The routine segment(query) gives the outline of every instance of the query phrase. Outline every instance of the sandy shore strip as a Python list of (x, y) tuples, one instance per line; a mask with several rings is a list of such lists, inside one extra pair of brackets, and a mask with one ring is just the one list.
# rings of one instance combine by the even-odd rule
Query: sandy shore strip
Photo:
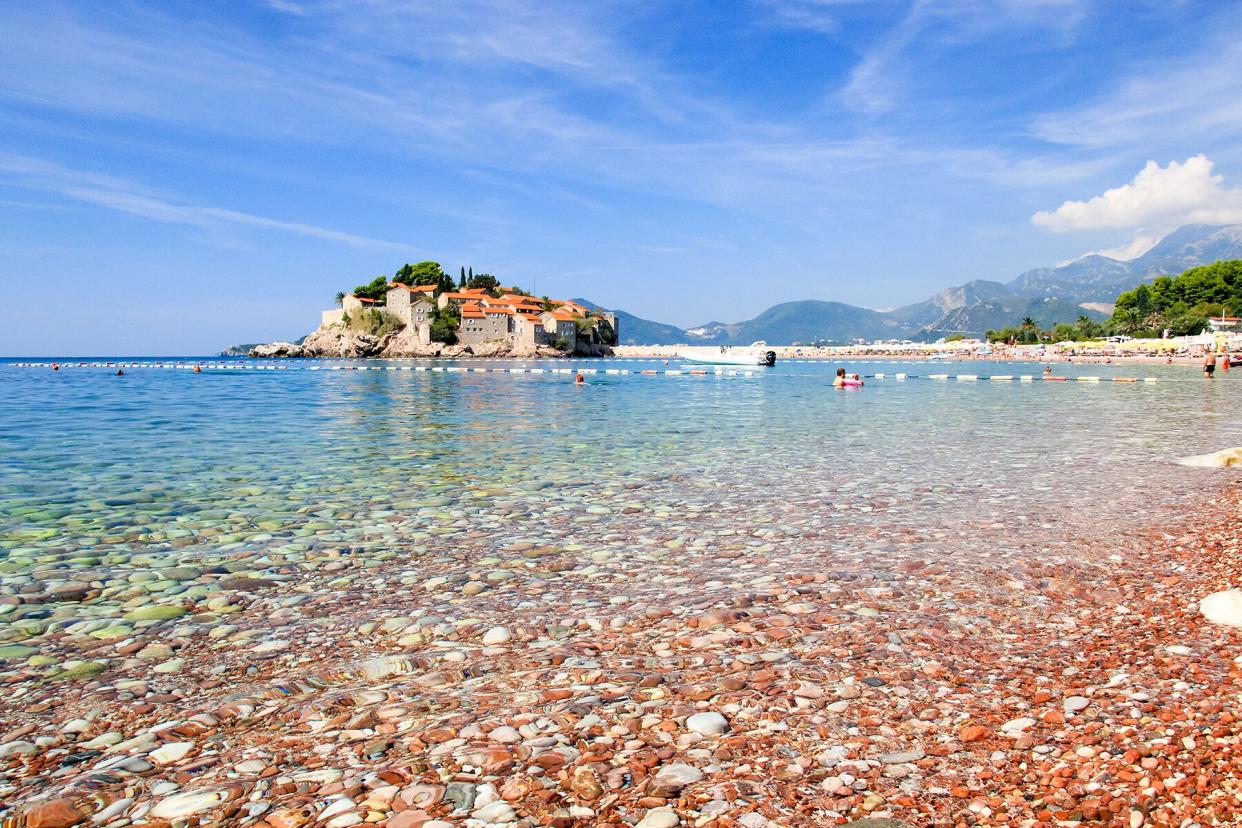
[[(969, 349), (939, 351), (931, 350), (889, 350), (867, 346), (823, 348), (784, 346), (769, 346), (769, 350), (775, 351), (778, 361), (838, 361), (863, 360), (926, 362), (935, 359), (947, 359), (951, 361), (1006, 362), (1094, 364), (1131, 364), (1142, 365), (1173, 364), (1200, 367), (1203, 354), (1169, 354), (1165, 355), (1122, 353), (1113, 354), (1088, 352), (1075, 354), (1050, 351), (1044, 353), (998, 350), (989, 355), (980, 355)], [(675, 360), (687, 346), (631, 346), (614, 347), (615, 357), (630, 358)], [(692, 346), (692, 350), (710, 351), (712, 346)]]
[(236, 555), (215, 562), (170, 560), (160, 577), (206, 587), (168, 604), (132, 600), (98, 624), (53, 623), (92, 615), (104, 586), (50, 566), (1, 598), (38, 635), (1, 645), (0, 797), (6, 824), (45, 828), (74, 825), (421, 826), (803, 826), (889, 816), (904, 825), (1235, 825), (1242, 810), (1242, 629), (1210, 624), (1197, 612), (1197, 598), (1242, 583), (1242, 499), (1236, 490), (1203, 528), (1084, 540), (1075, 552), (954, 566), (953, 560), (857, 561), (826, 553), (809, 526), (778, 519), (730, 533), (655, 538), (666, 554), (614, 555), (627, 541), (611, 537), (595, 550), (520, 542), (494, 551), (482, 531), (451, 549), (411, 548), (383, 561), (330, 551), (293, 563)]

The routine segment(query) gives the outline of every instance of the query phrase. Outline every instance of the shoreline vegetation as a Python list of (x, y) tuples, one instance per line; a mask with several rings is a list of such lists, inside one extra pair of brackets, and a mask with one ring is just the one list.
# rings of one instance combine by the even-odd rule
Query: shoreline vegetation
[(1197, 335), (1203, 331), (1211, 318), (1226, 316), (1229, 310), (1242, 311), (1242, 260), (1220, 260), (1211, 264), (1188, 269), (1175, 277), (1163, 275), (1121, 293), (1113, 303), (1114, 309), (1110, 318), (1100, 324), (1082, 315), (1074, 323), (1060, 322), (1043, 331), (1034, 319), (1026, 317), (1021, 324), (985, 332), (989, 342), (1007, 342), (1017, 344), (1035, 344), (1040, 342), (1087, 341), (1115, 335), (1146, 339), (1158, 339), (1166, 332), (1173, 337)]

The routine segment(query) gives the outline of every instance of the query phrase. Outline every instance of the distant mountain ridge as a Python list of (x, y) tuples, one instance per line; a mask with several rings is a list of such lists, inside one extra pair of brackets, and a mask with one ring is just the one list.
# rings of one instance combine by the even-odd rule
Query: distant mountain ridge
[[(1186, 225), (1169, 234), (1143, 255), (1128, 262), (1094, 254), (1054, 267), (1029, 270), (1006, 283), (980, 279), (941, 291), (925, 301), (883, 312), (832, 301), (808, 300), (780, 303), (749, 320), (735, 323), (713, 322), (687, 329), (647, 320), (619, 310), (620, 344), (639, 345), (696, 344), (746, 344), (760, 339), (774, 345), (821, 340), (845, 342), (855, 339), (899, 339), (932, 340), (955, 332), (980, 337), (988, 330), (1016, 324), (1028, 315), (1045, 327), (1086, 316), (1097, 320), (1106, 318), (1117, 295), (1159, 275), (1176, 275), (1187, 269), (1225, 259), (1242, 258), (1242, 225)], [(599, 307), (585, 299), (577, 299), (582, 305)]]

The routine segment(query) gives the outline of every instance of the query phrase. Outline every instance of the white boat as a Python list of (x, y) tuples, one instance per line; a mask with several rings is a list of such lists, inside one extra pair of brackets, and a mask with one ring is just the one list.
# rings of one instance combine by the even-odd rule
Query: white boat
[(717, 348), (681, 349), (677, 355), (685, 362), (699, 364), (759, 366), (770, 366), (775, 364), (776, 358), (775, 351), (769, 349), (765, 342), (760, 341), (744, 347), (722, 346)]

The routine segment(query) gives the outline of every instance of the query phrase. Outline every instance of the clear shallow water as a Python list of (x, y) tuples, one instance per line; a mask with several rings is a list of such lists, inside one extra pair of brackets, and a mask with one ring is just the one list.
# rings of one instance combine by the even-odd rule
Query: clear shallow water
[[(36, 572), (66, 577), (76, 570), (122, 574), (170, 556), (180, 561), (240, 552), (288, 560), (333, 548), (368, 556), (467, 544), (485, 552), (528, 539), (649, 550), (735, 529), (766, 556), (813, 551), (823, 567), (885, 566), (907, 556), (962, 562), (1025, 555), (1070, 555), (1083, 537), (1116, 538), (1120, 550), (1127, 528), (1196, 508), (1237, 474), (1178, 467), (1173, 458), (1242, 444), (1242, 373), (1206, 382), (1187, 366), (1056, 366), (1058, 375), (1155, 376), (1157, 385), (871, 380), (862, 391), (830, 388), (835, 363), (784, 363), (750, 377), (595, 375), (584, 389), (563, 375), (301, 370), (316, 364), (300, 360), (285, 371), (181, 371), (133, 368), (120, 378), (103, 369), (33, 369), (0, 364), (0, 572), (11, 587)], [(845, 365), (863, 373), (1038, 374), (1034, 364), (854, 362)], [(576, 361), (572, 367), (665, 368), (658, 361)]]

